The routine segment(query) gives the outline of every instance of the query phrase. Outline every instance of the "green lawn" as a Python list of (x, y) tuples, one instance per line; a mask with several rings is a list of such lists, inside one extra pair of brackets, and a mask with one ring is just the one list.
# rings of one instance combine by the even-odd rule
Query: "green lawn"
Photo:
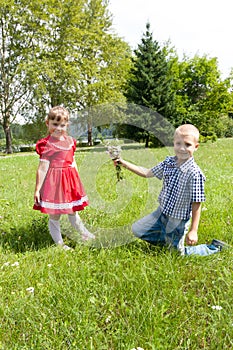
[[(175, 253), (154, 247), (133, 238), (130, 228), (132, 223), (139, 218), (157, 208), (157, 198), (162, 183), (156, 179), (143, 179), (123, 169), (124, 181), (117, 183), (115, 170), (105, 151), (98, 148), (94, 151), (77, 152), (76, 157), (81, 177), (90, 200), (90, 206), (80, 214), (87, 225), (97, 236), (95, 246), (81, 244), (79, 238), (69, 227), (65, 217), (61, 220), (66, 243), (73, 247), (74, 251), (65, 252), (54, 246), (48, 232), (46, 216), (32, 210), (36, 168), (38, 164), (38, 157), (34, 154), (16, 155), (0, 158), (0, 253), (0, 293), (0, 350), (38, 349), (45, 350), (130, 350), (141, 346), (144, 350), (205, 349), (233, 349), (233, 282), (233, 253), (231, 249), (209, 257), (181, 257)], [(194, 157), (206, 176), (206, 201), (203, 208), (199, 231), (199, 243), (209, 242), (216, 237), (233, 245), (233, 171), (233, 139), (223, 139), (213, 143), (202, 144)], [(124, 149), (122, 154), (125, 159), (146, 167), (151, 167), (164, 158), (172, 149), (146, 150), (137, 146)]]

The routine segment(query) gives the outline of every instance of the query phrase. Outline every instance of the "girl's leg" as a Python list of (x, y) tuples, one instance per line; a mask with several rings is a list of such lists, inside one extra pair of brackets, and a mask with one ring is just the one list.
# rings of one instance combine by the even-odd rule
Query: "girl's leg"
[(49, 215), (49, 231), (52, 238), (54, 242), (58, 245), (62, 246), (65, 250), (69, 250), (70, 248), (64, 244), (60, 229), (60, 215)]
[(76, 211), (76, 213), (67, 215), (72, 226), (73, 227), (79, 232), (80, 232), (83, 240), (95, 239), (95, 235), (94, 235), (88, 231), (86, 227), (84, 225), (80, 217)]

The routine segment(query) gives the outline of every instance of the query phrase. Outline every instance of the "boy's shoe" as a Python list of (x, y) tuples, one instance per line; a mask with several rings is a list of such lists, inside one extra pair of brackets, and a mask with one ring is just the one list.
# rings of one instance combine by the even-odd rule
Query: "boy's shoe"
[(225, 248), (229, 248), (230, 246), (226, 243), (222, 241), (215, 239), (213, 239), (211, 243), (211, 245), (213, 245), (219, 249), (220, 251)]

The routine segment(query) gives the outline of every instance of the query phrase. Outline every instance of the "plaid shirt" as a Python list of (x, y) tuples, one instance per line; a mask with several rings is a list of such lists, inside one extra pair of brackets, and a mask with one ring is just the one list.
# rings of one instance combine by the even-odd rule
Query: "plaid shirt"
[(181, 219), (189, 219), (191, 215), (192, 205), (193, 202), (204, 202), (205, 198), (204, 187), (205, 177), (200, 169), (195, 162), (193, 157), (189, 159), (180, 166), (177, 166), (175, 156), (171, 157), (169, 156), (162, 162), (152, 168), (151, 170), (156, 177), (161, 180), (163, 179), (163, 186), (158, 199), (163, 213), (174, 218)]

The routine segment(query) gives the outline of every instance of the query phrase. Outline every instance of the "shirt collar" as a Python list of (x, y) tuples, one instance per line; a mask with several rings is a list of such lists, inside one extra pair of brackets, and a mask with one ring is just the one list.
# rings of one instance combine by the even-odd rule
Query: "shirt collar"
[(194, 158), (192, 156), (191, 158), (187, 160), (187, 161), (182, 164), (181, 165), (179, 168), (183, 173), (185, 173), (193, 166), (194, 162)]

